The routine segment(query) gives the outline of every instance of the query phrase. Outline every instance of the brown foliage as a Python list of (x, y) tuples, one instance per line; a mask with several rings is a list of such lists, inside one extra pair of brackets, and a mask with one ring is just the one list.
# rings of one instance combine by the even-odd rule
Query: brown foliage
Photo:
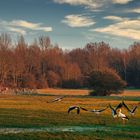
[(29, 45), (25, 41), (23, 36), (19, 37), (16, 44), (12, 44), (10, 36), (6, 34), (1, 34), (0, 37), (0, 83), (12, 87), (21, 87), (25, 88), (27, 87), (34, 88), (57, 87), (61, 87), (65, 85), (65, 87), (69, 87), (70, 84), (74, 89), (74, 85), (78, 85), (80, 87), (87, 87), (86, 80), (88, 74), (95, 70), (106, 69), (106, 68), (110, 69), (114, 69), (120, 75), (122, 79), (126, 80), (129, 86), (140, 87), (140, 43), (134, 43), (129, 49), (125, 50), (116, 49), (112, 48), (107, 44), (103, 42), (95, 43), (89, 43), (83, 48), (77, 48), (70, 51), (65, 51), (58, 47), (58, 45), (52, 45), (51, 41), (49, 37), (42, 36), (36, 41)]

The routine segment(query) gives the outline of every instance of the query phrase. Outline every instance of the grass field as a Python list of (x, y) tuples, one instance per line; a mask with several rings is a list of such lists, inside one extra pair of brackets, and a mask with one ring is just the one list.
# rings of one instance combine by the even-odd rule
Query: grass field
[(85, 89), (83, 90), (82, 88), (81, 90), (77, 89), (60, 89), (48, 88), (46, 89), (42, 89), (36, 90), (39, 92), (37, 93), (44, 94), (57, 95), (61, 95), (59, 94), (64, 95), (88, 95), (89, 94), (89, 90)]
[[(58, 89), (49, 88), (45, 89), (41, 89), (37, 90), (39, 92), (37, 93), (44, 94), (57, 95), (61, 95), (59, 94), (64, 95), (89, 95), (90, 90), (84, 89), (78, 90), (80, 89)], [(140, 90), (124, 90), (123, 93), (117, 95), (118, 96), (140, 96)], [(116, 96), (116, 95), (112, 95), (115, 96)]]
[[(95, 140), (93, 139), (100, 140), (140, 140), (140, 108), (137, 109), (136, 115), (132, 118), (124, 125), (121, 119), (114, 120), (111, 115), (111, 111), (108, 109), (104, 112), (98, 116), (95, 114), (88, 112), (81, 111), (81, 112), (78, 116), (75, 111), (71, 112), (68, 116), (67, 111), (68, 107), (72, 105), (79, 105), (88, 109), (98, 109), (103, 108), (110, 103), (115, 106), (121, 101), (122, 97), (117, 96), (103, 97), (99, 97), (79, 96), (81, 95), (73, 96), (66, 96), (61, 102), (47, 103), (49, 101), (57, 97), (57, 96), (38, 94), (40, 95), (1, 95), (0, 98), (0, 140), (47, 140), (45, 139), (54, 140), (56, 139), (61, 140)], [(140, 101), (140, 97), (134, 96), (133, 97), (129, 96), (130, 97), (125, 97), (125, 102), (131, 107), (135, 105)], [(125, 109), (123, 109), (123, 113), (127, 113)]]

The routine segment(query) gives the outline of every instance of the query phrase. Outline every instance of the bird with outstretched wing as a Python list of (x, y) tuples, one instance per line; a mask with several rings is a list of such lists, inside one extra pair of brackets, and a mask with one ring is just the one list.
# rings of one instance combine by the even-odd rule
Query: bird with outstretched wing
[(68, 109), (68, 114), (73, 110), (77, 110), (77, 114), (80, 114), (80, 111), (81, 109), (85, 111), (89, 111), (88, 110), (82, 107), (75, 105), (74, 106), (70, 106)]
[(129, 113), (133, 116), (135, 115), (135, 112), (138, 107), (139, 104), (135, 106), (131, 109), (126, 105), (124, 101), (122, 101), (123, 106), (126, 108)]
[(108, 106), (105, 108), (101, 109), (97, 109), (89, 110), (89, 112), (92, 112), (96, 114), (99, 114), (104, 111), (108, 108)]
[(63, 96), (56, 98), (51, 101), (47, 101), (47, 103), (51, 103), (60, 101), (66, 96)]
[(111, 105), (110, 103), (109, 106), (110, 110), (111, 108), (113, 118), (114, 118), (118, 117), (117, 110), (121, 108), (122, 108), (123, 104), (122, 106), (122, 103), (119, 103), (114, 109)]

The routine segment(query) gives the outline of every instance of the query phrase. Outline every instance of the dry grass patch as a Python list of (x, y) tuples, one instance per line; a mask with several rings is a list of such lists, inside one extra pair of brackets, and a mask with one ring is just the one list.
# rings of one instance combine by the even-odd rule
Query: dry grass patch
[[(118, 94), (117, 96), (140, 96), (140, 90), (125, 90), (122, 94)], [(115, 94), (115, 96), (116, 96), (116, 95)]]
[[(39, 89), (36, 91), (40, 94), (44, 94), (55, 95), (89, 95), (90, 90), (84, 89), (57, 89), (50, 88), (46, 89)], [(119, 95), (113, 94), (111, 95), (114, 96), (140, 96), (140, 90), (126, 90), (121, 94), (117, 94)]]
[(50, 88), (46, 89), (40, 89), (36, 90), (39, 91), (37, 92), (41, 94), (45, 94), (60, 95), (88, 95), (89, 94), (89, 90), (84, 89), (86, 90), (82, 89), (57, 89)]

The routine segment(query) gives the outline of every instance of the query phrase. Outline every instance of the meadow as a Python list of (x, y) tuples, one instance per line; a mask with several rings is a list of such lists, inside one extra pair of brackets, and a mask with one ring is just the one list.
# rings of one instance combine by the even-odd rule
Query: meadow
[[(36, 91), (40, 94), (55, 95), (61, 95), (59, 94), (64, 95), (81, 95), (79, 96), (84, 95), (89, 95), (90, 90), (86, 89), (63, 89), (55, 88), (57, 89), (53, 88), (49, 88), (45, 89), (39, 89)], [(121, 94), (118, 94), (116, 95), (117, 94), (113, 95), (113, 94), (110, 96), (136, 96), (134, 97), (140, 96), (140, 91), (139, 89), (135, 89), (129, 90), (131, 89), (127, 90), (128, 89), (124, 90)]]
[(84, 140), (89, 140), (93, 139), (100, 140), (140, 140), (140, 108), (137, 109), (134, 117), (131, 117), (124, 108), (123, 113), (127, 114), (130, 119), (125, 125), (120, 118), (114, 120), (111, 114), (110, 108), (103, 112), (99, 115), (93, 114), (95, 113), (81, 111), (79, 115), (76, 114), (75, 110), (69, 113), (68, 115), (67, 111), (68, 107), (72, 105), (79, 105), (88, 109), (101, 109), (108, 105), (109, 103), (114, 106), (121, 102), (123, 98), (130, 108), (138, 104), (140, 100), (140, 95), (134, 96), (127, 96), (125, 92), (125, 96), (120, 96), (98, 97), (93, 97), (85, 95), (69, 95), (65, 97), (62, 101), (58, 102), (51, 103), (47, 103), (47, 101), (50, 101), (59, 96), (57, 95), (50, 95), (50, 93), (46, 94), (41, 94), (27, 95), (0, 95), (0, 140), (18, 140), (16, 139), (25, 140), (43, 140), (47, 139), (52, 140)]

